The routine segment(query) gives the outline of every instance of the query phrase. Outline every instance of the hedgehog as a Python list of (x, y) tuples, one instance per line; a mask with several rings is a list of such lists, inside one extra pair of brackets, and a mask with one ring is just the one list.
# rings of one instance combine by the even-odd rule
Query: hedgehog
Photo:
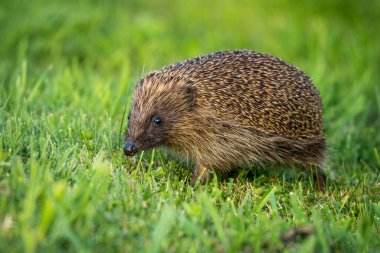
[(165, 147), (186, 160), (194, 163), (194, 173), (191, 183), (192, 187), (198, 182), (205, 183), (212, 172), (226, 172), (249, 166), (261, 166), (298, 168), (311, 173), (320, 188), (324, 186), (325, 177), (322, 169), (326, 155), (326, 146), (322, 128), (323, 115), (320, 95), (310, 79), (303, 71), (280, 59), (270, 55), (245, 49), (239, 50), (221, 51), (180, 62), (164, 67), (160, 70), (151, 72), (137, 82), (133, 95), (133, 100), (128, 118), (128, 128), (126, 132), (126, 140), (123, 149), (126, 156), (133, 156), (139, 151), (159, 147)]

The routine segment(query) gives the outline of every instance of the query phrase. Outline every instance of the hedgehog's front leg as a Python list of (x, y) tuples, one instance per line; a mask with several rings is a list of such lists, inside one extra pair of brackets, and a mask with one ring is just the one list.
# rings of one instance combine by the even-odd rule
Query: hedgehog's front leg
[(211, 173), (210, 169), (209, 169), (202, 164), (200, 162), (195, 168), (193, 177), (190, 185), (194, 187), (199, 178), (199, 182), (202, 184), (205, 184), (207, 181)]

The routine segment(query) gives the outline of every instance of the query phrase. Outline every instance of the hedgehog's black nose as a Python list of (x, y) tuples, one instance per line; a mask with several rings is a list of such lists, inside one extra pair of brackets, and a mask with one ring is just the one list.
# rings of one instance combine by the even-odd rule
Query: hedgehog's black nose
[(124, 145), (123, 147), (124, 153), (127, 156), (132, 156), (136, 154), (138, 150), (137, 149), (133, 142), (127, 141)]

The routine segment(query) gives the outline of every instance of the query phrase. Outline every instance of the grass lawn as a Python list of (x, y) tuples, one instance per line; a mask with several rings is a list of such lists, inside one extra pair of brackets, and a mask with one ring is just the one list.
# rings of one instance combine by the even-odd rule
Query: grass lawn
[[(380, 1), (353, 1), (333, 0), (311, 1), (228, 1), (220, 0), (200, 1), (94, 1), (2, 0), (0, 4), (0, 252), (380, 252)], [(245, 169), (231, 177), (215, 176), (209, 185), (190, 187), (191, 170), (168, 157), (160, 150), (142, 153), (132, 158), (126, 158), (122, 151), (123, 137), (134, 84), (143, 74), (173, 62), (215, 51), (236, 48), (245, 48), (273, 54), (301, 68), (312, 77), (322, 96), (325, 116), (324, 123), (330, 158), (325, 170), (330, 178), (326, 192), (316, 192), (307, 175), (287, 170)]]

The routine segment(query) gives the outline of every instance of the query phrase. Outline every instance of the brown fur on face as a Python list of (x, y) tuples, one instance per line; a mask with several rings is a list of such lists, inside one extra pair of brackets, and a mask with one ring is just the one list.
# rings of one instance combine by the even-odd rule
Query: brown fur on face
[[(306, 74), (291, 65), (271, 56), (246, 50), (220, 52), (200, 57), (171, 65), (149, 74), (138, 82), (135, 90), (127, 135), (127, 143), (133, 143), (138, 150), (143, 150), (158, 146), (166, 146), (186, 158), (194, 161), (199, 169), (206, 168), (206, 174), (211, 170), (226, 171), (249, 164), (293, 166), (306, 169), (312, 166), (322, 167), (325, 156), (325, 141), (322, 131), (322, 108), (319, 94)], [(158, 115), (162, 123), (156, 126), (152, 121)]]
[[(169, 77), (165, 79), (165, 86), (156, 79), (156, 73), (152, 73), (138, 83), (134, 93), (134, 97), (144, 97), (144, 100), (134, 100), (132, 106), (129, 118), (129, 126), (126, 135), (127, 139), (135, 144), (138, 150), (148, 149), (160, 145), (168, 145), (176, 139), (174, 134), (177, 128), (183, 128), (181, 125), (185, 124), (186, 113), (188, 114), (194, 106), (195, 97), (192, 88), (187, 86), (184, 82), (174, 77)], [(154, 125), (152, 121), (155, 116), (159, 116), (163, 122), (158, 126)]]

